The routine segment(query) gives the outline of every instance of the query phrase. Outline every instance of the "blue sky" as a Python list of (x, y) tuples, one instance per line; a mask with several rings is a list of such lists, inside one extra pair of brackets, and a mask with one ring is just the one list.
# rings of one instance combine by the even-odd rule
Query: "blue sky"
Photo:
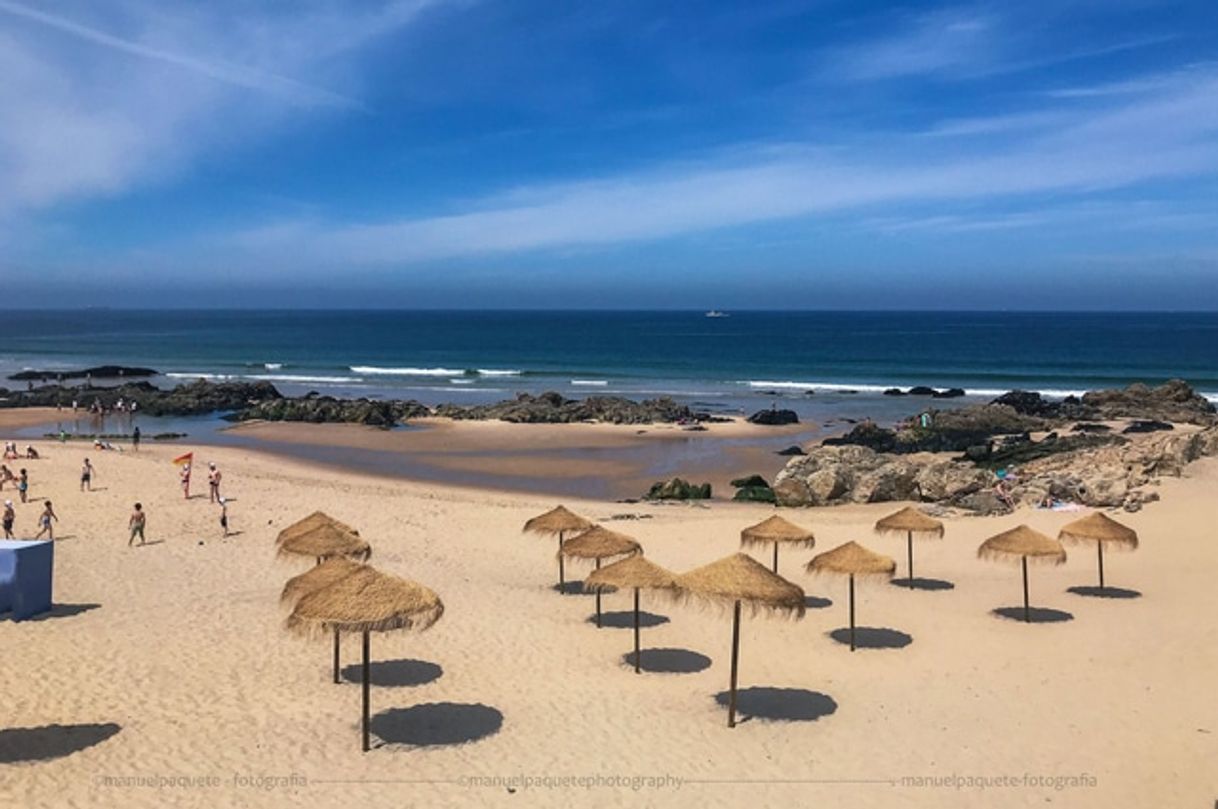
[(740, 2), (415, 0), (363, 4), (333, 0), (0, 2), (0, 294), (8, 305), (834, 308), (1218, 309), (1218, 3), (1062, 0), (998, 3)]

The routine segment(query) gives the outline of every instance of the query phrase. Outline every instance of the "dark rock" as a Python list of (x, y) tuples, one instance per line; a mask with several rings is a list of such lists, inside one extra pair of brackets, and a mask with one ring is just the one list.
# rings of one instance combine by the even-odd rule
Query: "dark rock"
[(775, 453), (781, 456), (801, 456), (806, 455), (805, 451), (800, 447), (795, 445), (790, 446)]
[(738, 501), (759, 502), (776, 503), (777, 500), (775, 491), (767, 484), (763, 486), (748, 486), (738, 489), (734, 495), (733, 500)]
[(878, 452), (894, 452), (898, 451), (895, 431), (880, 427), (871, 421), (865, 421), (854, 426), (849, 432), (842, 436), (824, 439), (824, 446), (839, 446), (852, 445), (863, 446)]
[(26, 381), (80, 379), (91, 377), (104, 379), (149, 377), (157, 375), (158, 371), (146, 368), (111, 365), (105, 365), (78, 370), (65, 371), (59, 370), (25, 370), (9, 376), (9, 380)]
[(1215, 422), (1215, 406), (1193, 390), (1187, 383), (1181, 380), (1172, 380), (1154, 388), (1138, 383), (1116, 390), (1091, 391), (1083, 395), (1080, 404), (1097, 413), (1095, 418), (1099, 420), (1111, 420), (1124, 418), (1209, 425)]
[(1082, 433), (1107, 433), (1111, 431), (1111, 427), (1105, 424), (1086, 422), (1080, 422), (1073, 426), (1072, 431)]
[(909, 395), (905, 391), (899, 388), (889, 388), (883, 391), (883, 395), (888, 396), (892, 396), (896, 397)]
[(762, 475), (754, 474), (749, 476), (735, 479), (730, 481), (730, 485), (737, 488), (748, 487), (764, 487), (769, 488), (769, 483)]
[(966, 394), (965, 390), (958, 388), (949, 388), (942, 390), (936, 390), (933, 394), (933, 398), (957, 398), (965, 396)]
[(712, 495), (711, 484), (705, 483), (700, 485), (692, 484), (680, 478), (673, 478), (667, 481), (654, 483), (644, 497), (649, 500), (690, 500), (709, 499)]
[(228, 418), (235, 421), (261, 420), (318, 423), (349, 423), (388, 428), (406, 420), (430, 415), (430, 409), (414, 401), (354, 399), (339, 399), (328, 396), (307, 396), (299, 398), (283, 398), (266, 401), (244, 409)]
[(619, 424), (674, 423), (695, 421), (695, 415), (688, 407), (675, 403), (669, 396), (638, 402), (619, 397), (589, 397), (582, 400), (569, 400), (554, 392), (548, 392), (536, 397), (523, 393), (513, 399), (487, 405), (461, 406), (449, 404), (435, 408), (435, 415), (461, 420), (499, 420), (516, 423), (571, 423), (591, 421)]
[(1015, 390), (1004, 394), (993, 400), (991, 404), (1008, 406), (1018, 414), (1045, 418), (1053, 418), (1059, 414), (1060, 408), (1057, 404), (1047, 401), (1037, 392)]
[(926, 386), (914, 386), (909, 389), (908, 395), (917, 396), (932, 396), (936, 393), (933, 388)]
[(747, 419), (751, 423), (760, 425), (775, 426), (800, 423), (797, 415), (793, 410), (770, 408), (772, 409), (758, 411)]
[(1126, 426), (1121, 433), (1128, 434), (1147, 433), (1161, 431), (1169, 431), (1174, 429), (1173, 425), (1162, 421), (1152, 420), (1135, 420)]

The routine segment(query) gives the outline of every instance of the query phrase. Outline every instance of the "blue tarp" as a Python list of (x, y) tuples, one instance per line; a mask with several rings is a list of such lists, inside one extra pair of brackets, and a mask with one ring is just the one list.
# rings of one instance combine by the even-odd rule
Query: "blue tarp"
[(0, 540), (0, 613), (11, 611), (13, 620), (21, 620), (50, 610), (52, 606), (53, 556), (53, 541), (22, 541)]

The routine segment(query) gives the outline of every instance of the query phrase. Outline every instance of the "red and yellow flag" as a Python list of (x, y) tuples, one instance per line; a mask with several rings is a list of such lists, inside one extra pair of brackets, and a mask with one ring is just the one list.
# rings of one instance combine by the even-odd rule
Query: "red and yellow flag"
[(193, 458), (193, 452), (189, 452), (171, 460), (172, 463), (179, 466), (190, 464), (192, 464)]

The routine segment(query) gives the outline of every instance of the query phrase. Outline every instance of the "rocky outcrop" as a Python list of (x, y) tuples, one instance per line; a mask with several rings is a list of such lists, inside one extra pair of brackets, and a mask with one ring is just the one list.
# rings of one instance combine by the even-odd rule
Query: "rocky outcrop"
[(693, 484), (681, 478), (673, 478), (669, 480), (653, 484), (645, 496), (649, 500), (699, 500), (711, 498), (712, 493), (711, 483)]
[(308, 396), (299, 398), (283, 398), (265, 401), (242, 410), (228, 418), (234, 421), (258, 420), (321, 423), (350, 423), (381, 427), (390, 427), (410, 419), (428, 416), (431, 412), (429, 408), (413, 400), (403, 401), (398, 400), (338, 399), (326, 396)]
[(1008, 405), (983, 404), (970, 406), (954, 410), (932, 411), (928, 412), (928, 425), (922, 426), (922, 419), (915, 419), (898, 429), (882, 428), (872, 422), (861, 422), (843, 436), (828, 439), (823, 443), (833, 446), (858, 445), (882, 452), (902, 454), (921, 452), (962, 452), (974, 447), (990, 447), (995, 436), (1012, 434), (1019, 435), (1046, 428), (1044, 419), (1020, 414)]
[(114, 387), (65, 387), (57, 385), (42, 386), (31, 391), (11, 392), (0, 390), (0, 407), (58, 406), (67, 407), (75, 400), (82, 411), (96, 405), (112, 410), (121, 399), (127, 406), (135, 402), (139, 412), (153, 416), (197, 415), (218, 412), (237, 411), (282, 397), (270, 382), (214, 382), (199, 380), (169, 389), (160, 389), (147, 382), (130, 383)]
[(759, 411), (748, 417), (748, 422), (759, 425), (774, 426), (779, 426), (799, 423), (798, 415), (794, 411), (787, 409), (775, 409), (763, 410)]
[(92, 378), (107, 379), (130, 378), (143, 378), (155, 376), (160, 372), (148, 368), (111, 365), (105, 365), (76, 370), (24, 370), (9, 376), (8, 379), (18, 381), (41, 381), (45, 382)]
[(548, 392), (537, 396), (521, 393), (513, 400), (507, 400), (492, 404), (470, 406), (442, 405), (434, 409), (434, 415), (460, 420), (499, 420), (516, 423), (569, 423), (591, 421), (619, 424), (671, 423), (697, 420), (698, 414), (666, 397), (638, 402), (619, 397), (590, 397), (580, 400), (570, 400), (555, 392)]
[(1089, 391), (1081, 397), (1068, 397), (1061, 401), (1046, 400), (1040, 394), (1026, 391), (1012, 391), (997, 398), (991, 403), (1009, 406), (1020, 414), (1047, 419), (1100, 420), (1135, 419), (1207, 425), (1215, 422), (1215, 406), (1181, 380), (1171, 380), (1155, 388), (1136, 382), (1126, 388)]

